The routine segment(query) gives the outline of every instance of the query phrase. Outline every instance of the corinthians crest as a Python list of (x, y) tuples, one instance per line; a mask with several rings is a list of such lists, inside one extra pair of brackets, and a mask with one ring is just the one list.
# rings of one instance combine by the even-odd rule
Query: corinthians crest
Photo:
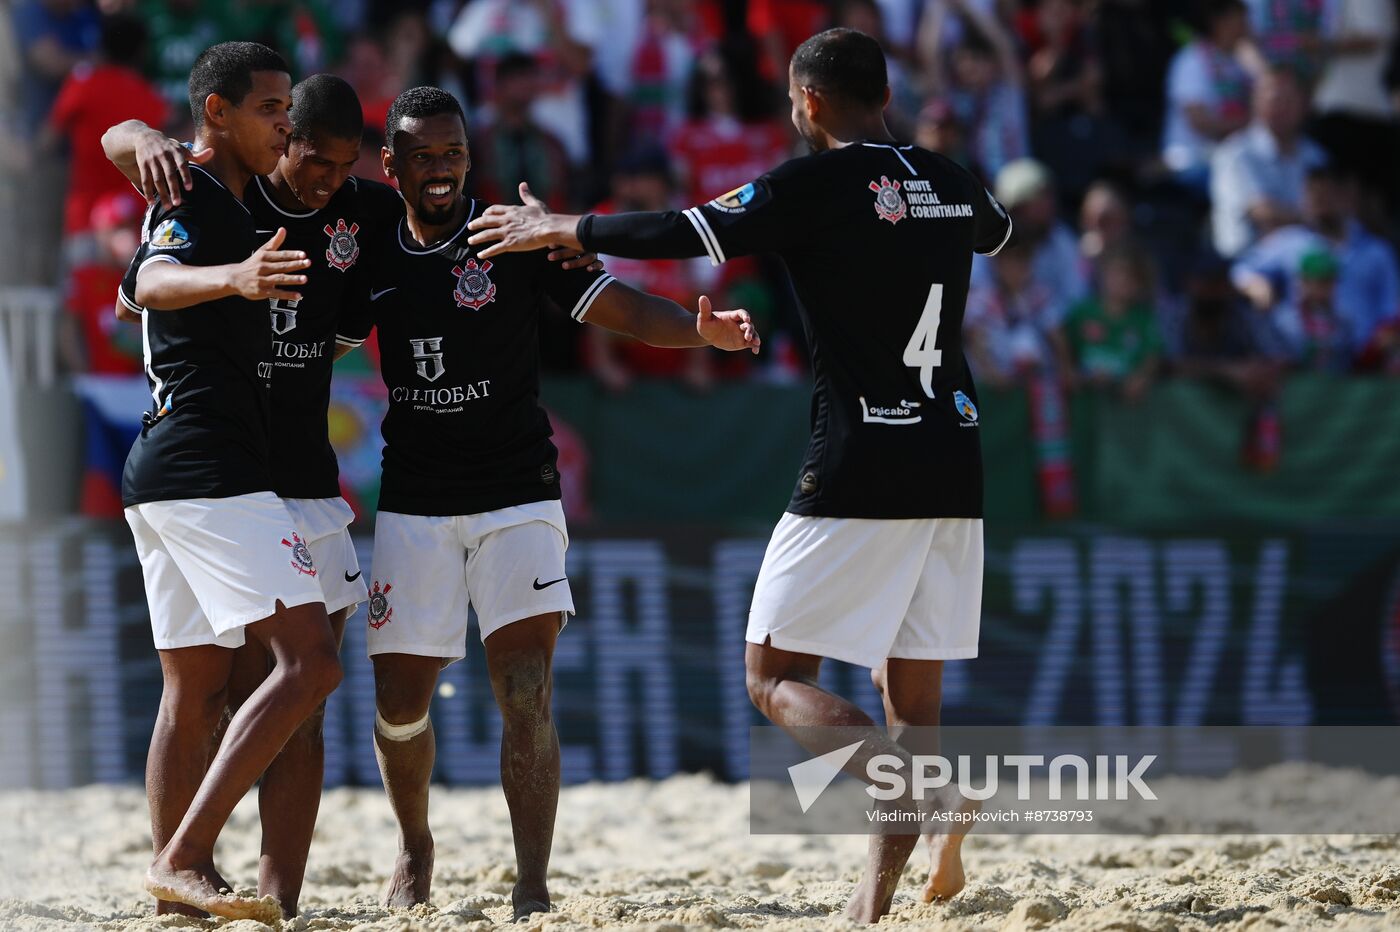
[(290, 540), (282, 539), (281, 544), (291, 549), (291, 566), (299, 573), (315, 577), (317, 573), (309, 549), (305, 543), (297, 534), (293, 533)]
[(368, 625), (375, 630), (381, 628), (391, 620), (393, 608), (388, 605), (388, 595), (392, 588), (392, 584), (385, 583), (381, 591), (379, 580), (375, 580), (369, 594), (368, 611)]
[(347, 226), (345, 219), (338, 219), (334, 227), (329, 224), (325, 225), (324, 232), (331, 238), (325, 254), (329, 266), (344, 271), (354, 264), (360, 252), (360, 248), (354, 235), (359, 231), (358, 223), (352, 223)]
[(480, 262), (473, 258), (468, 260), (461, 266), (453, 266), (452, 273), (457, 276), (457, 283), (453, 293), (458, 306), (476, 310), (493, 301), (496, 294), (496, 287), (487, 274), (494, 264), (484, 259)]
[(873, 181), (869, 183), (869, 189), (876, 194), (874, 206), (877, 215), (882, 219), (888, 221), (892, 224), (896, 224), (906, 216), (907, 210), (906, 204), (900, 193), (900, 184), (898, 180), (893, 181), (882, 175), (878, 183)]

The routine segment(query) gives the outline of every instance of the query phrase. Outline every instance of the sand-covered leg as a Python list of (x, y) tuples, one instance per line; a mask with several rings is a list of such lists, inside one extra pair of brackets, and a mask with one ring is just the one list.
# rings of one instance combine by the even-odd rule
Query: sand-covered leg
[(374, 655), (377, 707), (375, 742), (376, 754), (388, 799), (399, 825), (399, 851), (382, 901), (385, 906), (403, 908), (429, 902), (434, 864), (434, 844), (428, 821), (429, 786), (435, 760), (435, 738), (428, 712), (439, 672), (444, 664), (442, 658), (390, 653)]
[(531, 914), (551, 911), (547, 879), (560, 787), (560, 748), (552, 716), (552, 658), (560, 623), (559, 613), (548, 613), (509, 624), (486, 637), (485, 647), (492, 688), (502, 716), (501, 778), (510, 813), (517, 863), (517, 880), (511, 895), (515, 922), (526, 920)]

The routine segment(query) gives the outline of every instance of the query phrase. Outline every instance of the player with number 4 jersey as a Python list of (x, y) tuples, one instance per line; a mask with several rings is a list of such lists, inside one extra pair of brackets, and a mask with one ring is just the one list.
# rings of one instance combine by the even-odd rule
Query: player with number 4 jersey
[[(756, 585), (748, 627), (748, 684), (755, 704), (780, 726), (870, 723), (861, 709), (815, 685), (822, 657), (869, 666), (884, 695), (888, 724), (937, 724), (942, 660), (977, 656), (982, 580), (982, 478), (978, 398), (963, 352), (961, 331), (973, 254), (996, 255), (1013, 233), (1007, 213), (971, 174), (940, 154), (894, 142), (882, 118), (889, 96), (884, 56), (877, 42), (857, 31), (836, 29), (812, 37), (795, 52), (789, 73), (794, 125), (814, 150), (733, 191), (685, 211), (570, 217), (548, 215), (533, 207), (493, 207), (471, 225), (484, 257), (556, 242), (629, 258), (709, 257), (715, 264), (757, 252), (776, 252), (791, 273), (811, 349), (814, 384), (811, 438), (791, 500), (770, 541)], [(874, 838), (867, 874), (848, 905), (849, 916), (870, 923), (886, 913), (913, 840)], [(952, 896), (963, 884), (958, 835), (935, 839), (925, 899)], [(885, 736), (869, 739), (852, 763), (871, 753), (909, 754)]]

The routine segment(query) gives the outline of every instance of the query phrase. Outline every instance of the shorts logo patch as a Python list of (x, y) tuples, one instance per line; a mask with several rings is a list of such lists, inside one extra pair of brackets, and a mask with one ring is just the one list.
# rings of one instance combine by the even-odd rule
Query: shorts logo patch
[(291, 549), (291, 556), (290, 565), (299, 573), (313, 577), (317, 576), (317, 571), (314, 567), (310, 550), (297, 534), (293, 533), (290, 540), (283, 538), (281, 544)]
[(325, 225), (324, 232), (331, 238), (325, 254), (330, 267), (344, 271), (354, 264), (361, 252), (354, 235), (360, 230), (357, 223), (346, 224), (345, 219), (338, 219), (334, 227), (329, 224)]
[(874, 208), (879, 218), (888, 221), (894, 226), (907, 215), (907, 206), (900, 192), (901, 183), (897, 180), (892, 181), (886, 176), (882, 175), (878, 183), (874, 181), (870, 182), (868, 188), (876, 194)]
[(151, 234), (149, 244), (153, 249), (180, 249), (189, 243), (190, 239), (188, 232), (178, 220), (168, 219), (159, 224)]
[(964, 392), (958, 390), (954, 392), (954, 401), (955, 407), (959, 414), (969, 423), (974, 423), (978, 421), (979, 417), (979, 413), (975, 405)]
[(466, 307), (476, 310), (493, 301), (496, 294), (496, 287), (487, 274), (494, 264), (486, 260), (468, 259), (462, 266), (454, 266), (451, 272), (458, 277), (453, 295), (459, 307)]
[(370, 628), (377, 630), (381, 628), (391, 620), (393, 611), (388, 602), (388, 595), (392, 588), (392, 584), (385, 583), (382, 588), (378, 580), (375, 580), (369, 594), (368, 609), (368, 623)]

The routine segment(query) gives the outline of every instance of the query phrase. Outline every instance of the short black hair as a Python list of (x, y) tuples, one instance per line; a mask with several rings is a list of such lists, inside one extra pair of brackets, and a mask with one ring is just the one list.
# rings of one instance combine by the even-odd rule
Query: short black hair
[(231, 41), (212, 46), (199, 55), (192, 68), (188, 84), (190, 107), (196, 129), (202, 127), (204, 103), (210, 94), (217, 94), (235, 106), (239, 105), (252, 88), (252, 74), (259, 71), (276, 71), (290, 73), (285, 61), (276, 51), (260, 43), (241, 41)]
[(359, 141), (364, 129), (363, 111), (357, 95), (349, 83), (341, 78), (327, 74), (317, 74), (304, 79), (292, 88), (292, 103), (290, 114), (292, 125), (291, 139), (307, 140), (331, 138)]
[(123, 13), (118, 13), (103, 17), (100, 29), (100, 47), (105, 60), (112, 64), (140, 68), (145, 53), (148, 31), (143, 21), (134, 15)]
[(812, 36), (799, 46), (792, 57), (792, 70), (799, 83), (813, 86), (829, 95), (842, 98), (859, 106), (877, 108), (882, 106), (888, 83), (885, 57), (879, 43), (874, 38), (855, 30), (844, 28), (833, 28)]
[(467, 123), (462, 107), (454, 96), (441, 88), (429, 86), (420, 86), (403, 91), (393, 102), (387, 114), (385, 125), (385, 144), (392, 153), (394, 136), (405, 119), (421, 119), (442, 114), (455, 113), (461, 120), (465, 131)]

